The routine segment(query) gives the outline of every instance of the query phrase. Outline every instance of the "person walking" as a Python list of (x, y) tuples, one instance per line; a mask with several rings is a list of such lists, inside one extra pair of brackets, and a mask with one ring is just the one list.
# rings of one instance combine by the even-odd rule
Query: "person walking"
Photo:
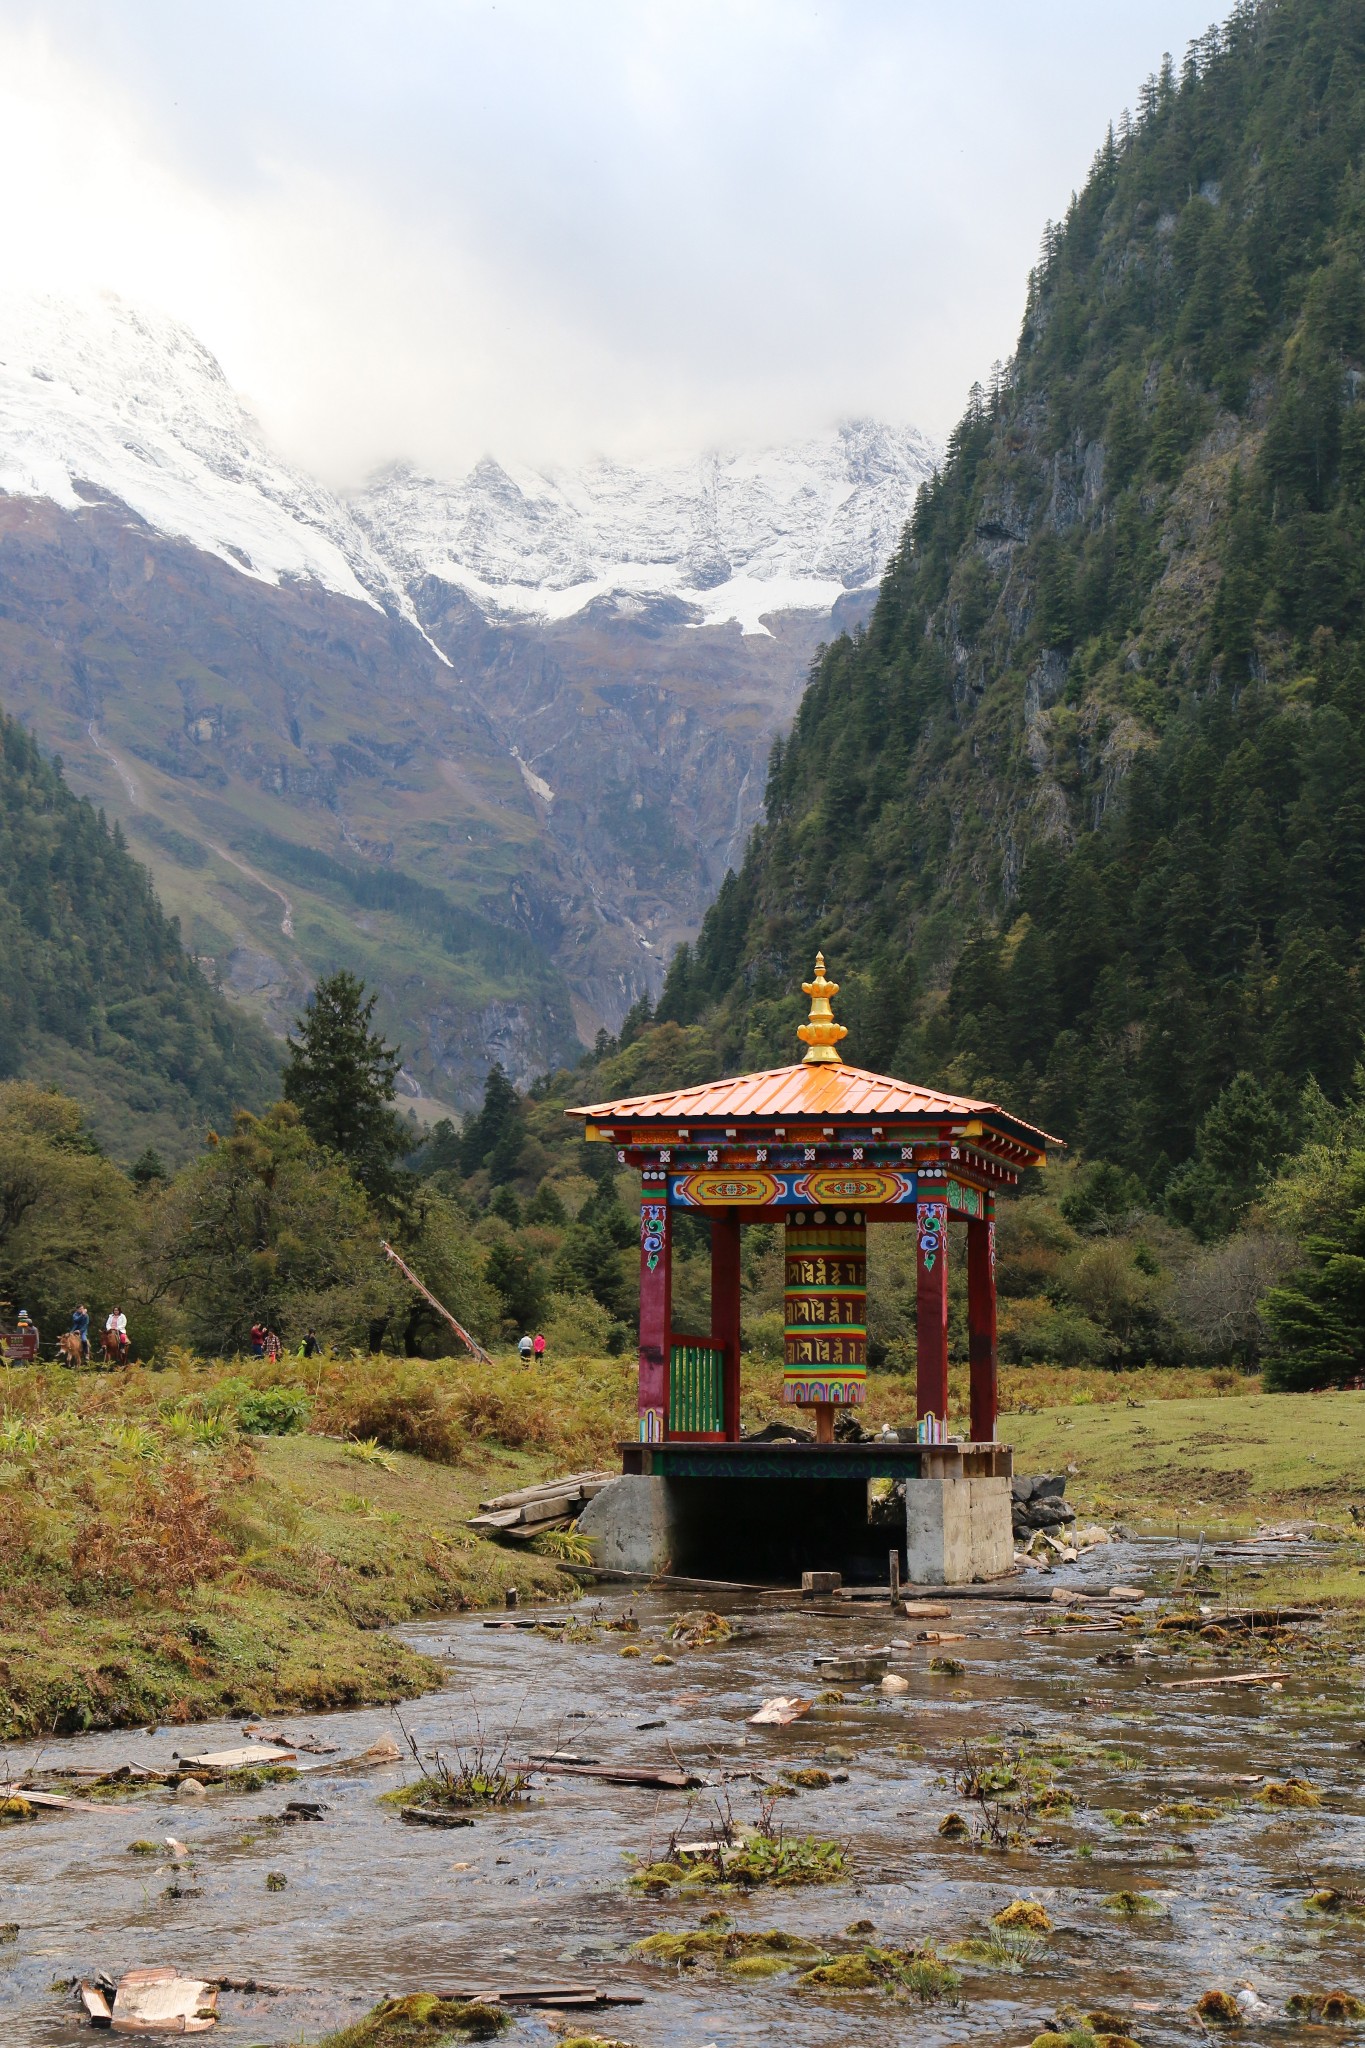
[(320, 1355), (322, 1347), (313, 1328), (310, 1324), (300, 1342), (297, 1355), (301, 1357), (308, 1358)]
[(250, 1333), (250, 1348), (252, 1356), (258, 1358), (264, 1358), (266, 1350), (267, 1329), (259, 1320), (253, 1323)]
[(518, 1355), (523, 1363), (531, 1362), (534, 1348), (531, 1335), (529, 1333), (522, 1336), (518, 1344)]
[(546, 1341), (543, 1333), (537, 1332), (533, 1340), (533, 1349), (535, 1361), (538, 1365), (543, 1363), (546, 1347)]

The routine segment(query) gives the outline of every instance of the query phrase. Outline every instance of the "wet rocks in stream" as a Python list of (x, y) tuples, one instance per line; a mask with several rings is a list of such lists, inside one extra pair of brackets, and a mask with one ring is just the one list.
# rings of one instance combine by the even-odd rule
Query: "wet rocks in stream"
[(1076, 1522), (1075, 1510), (1064, 1500), (1066, 1474), (1045, 1474), (1035, 1476), (1017, 1475), (1011, 1479), (1011, 1495), (1013, 1530), (1016, 1541), (1025, 1540), (1036, 1531), (1057, 1529)]

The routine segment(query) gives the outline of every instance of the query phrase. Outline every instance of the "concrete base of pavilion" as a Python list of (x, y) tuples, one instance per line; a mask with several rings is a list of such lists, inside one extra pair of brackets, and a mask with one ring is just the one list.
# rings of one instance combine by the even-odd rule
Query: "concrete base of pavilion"
[[(899, 1550), (901, 1575), (910, 1584), (959, 1584), (998, 1577), (1010, 1569), (1013, 1557), (1010, 1482), (1012, 1456), (1000, 1445), (815, 1445), (673, 1442), (622, 1446), (625, 1473), (599, 1492), (579, 1519), (579, 1532), (593, 1540), (594, 1559), (606, 1569), (797, 1585), (806, 1570), (838, 1570), (848, 1583), (886, 1583), (889, 1550)], [(869, 1519), (869, 1481), (882, 1476), (905, 1481), (905, 1525)]]

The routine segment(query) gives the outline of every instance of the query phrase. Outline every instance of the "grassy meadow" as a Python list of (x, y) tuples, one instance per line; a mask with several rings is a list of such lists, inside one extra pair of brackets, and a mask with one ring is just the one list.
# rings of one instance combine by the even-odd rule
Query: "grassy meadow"
[[(72, 1374), (56, 1367), (9, 1371), (0, 1381), (0, 1734), (10, 1739), (46, 1732), (401, 1699), (440, 1683), (439, 1667), (400, 1644), (386, 1624), (496, 1601), (514, 1584), (525, 1597), (564, 1591), (554, 1557), (495, 1544), (465, 1525), (481, 1498), (564, 1470), (608, 1466), (634, 1419), (634, 1362), (621, 1358), (568, 1358), (535, 1369), (502, 1355), (490, 1370), (467, 1360), (328, 1355), (312, 1361), (204, 1361), (174, 1350), (162, 1368)], [(1080, 1513), (1155, 1527), (1218, 1530), (1310, 1517), (1342, 1535), (1341, 1564), (1316, 1589), (1351, 1603), (1365, 1600), (1351, 1511), (1365, 1467), (1365, 1398), (1357, 1394), (1264, 1395), (1255, 1380), (1224, 1372), (1015, 1369), (1003, 1373), (1001, 1437), (1013, 1444), (1020, 1470), (1065, 1469)], [(864, 1420), (871, 1429), (911, 1418), (913, 1390), (903, 1377), (872, 1375)], [(747, 1365), (743, 1421), (752, 1429), (779, 1414), (779, 1371)]]

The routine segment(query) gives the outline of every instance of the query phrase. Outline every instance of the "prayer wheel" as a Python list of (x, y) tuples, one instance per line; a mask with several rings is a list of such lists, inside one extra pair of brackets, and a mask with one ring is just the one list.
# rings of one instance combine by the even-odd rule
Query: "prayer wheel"
[(817, 1441), (832, 1441), (834, 1408), (862, 1404), (866, 1394), (866, 1227), (863, 1211), (792, 1211), (785, 1224), (784, 1339), (783, 1404), (815, 1409)]

